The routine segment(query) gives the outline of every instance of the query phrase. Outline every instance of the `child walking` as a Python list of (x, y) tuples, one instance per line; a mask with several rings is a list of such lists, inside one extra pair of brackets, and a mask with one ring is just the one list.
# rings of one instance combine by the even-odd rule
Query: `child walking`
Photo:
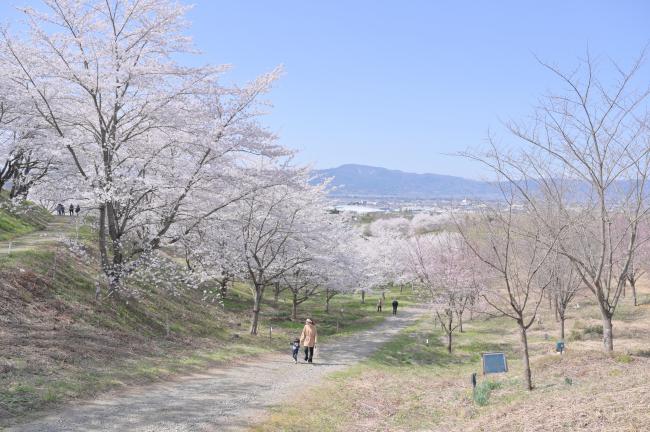
[(291, 343), (292, 352), (292, 356), (294, 360), (294, 363), (298, 363), (298, 355), (300, 348), (300, 340), (301, 339), (297, 338)]

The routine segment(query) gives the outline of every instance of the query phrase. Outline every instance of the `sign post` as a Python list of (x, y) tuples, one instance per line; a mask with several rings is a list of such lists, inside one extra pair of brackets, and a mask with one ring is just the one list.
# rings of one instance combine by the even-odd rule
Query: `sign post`
[(477, 383), (477, 373), (475, 372), (473, 372), (471, 376), (471, 381), (473, 389), (473, 398), (475, 398), (475, 395)]
[(505, 354), (501, 352), (490, 352), (488, 353), (483, 353), (481, 354), (483, 370), (483, 375), (494, 373), (503, 373), (508, 372), (507, 360)]

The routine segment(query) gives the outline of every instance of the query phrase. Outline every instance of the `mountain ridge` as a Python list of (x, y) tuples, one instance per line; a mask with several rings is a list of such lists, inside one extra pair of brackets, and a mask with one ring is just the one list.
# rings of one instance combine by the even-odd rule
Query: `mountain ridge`
[(359, 164), (344, 164), (334, 168), (316, 170), (319, 179), (332, 178), (330, 195), (334, 197), (374, 197), (424, 199), (455, 199), (460, 198), (495, 199), (498, 195), (493, 183), (468, 179), (462, 177), (430, 173), (412, 173), (404, 171)]

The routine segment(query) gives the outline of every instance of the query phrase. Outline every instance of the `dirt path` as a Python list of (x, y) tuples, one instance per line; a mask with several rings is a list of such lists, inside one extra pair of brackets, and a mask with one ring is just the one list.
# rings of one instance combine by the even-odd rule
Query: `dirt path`
[(242, 431), (263, 417), (269, 408), (282, 402), (306, 386), (314, 387), (326, 375), (345, 368), (366, 358), (405, 327), (414, 321), (420, 312), (413, 310), (402, 310), (396, 318), (389, 317), (386, 321), (372, 329), (336, 340), (318, 347), (314, 364), (294, 363), (290, 356), (288, 340), (286, 355), (275, 354), (264, 356), (237, 366), (209, 370), (204, 373), (185, 377), (172, 381), (130, 390), (117, 394), (105, 396), (93, 401), (65, 409), (58, 413), (33, 422), (7, 429), (16, 432), (49, 431), (148, 431), (152, 432), (175, 431)]
[(74, 223), (77, 217), (61, 216), (55, 216), (53, 220), (49, 223), (45, 229), (36, 231), (30, 233), (11, 240), (0, 241), (0, 255), (6, 255), (12, 252), (17, 252), (31, 250), (41, 245), (54, 243), (58, 241), (72, 230), (74, 229)]

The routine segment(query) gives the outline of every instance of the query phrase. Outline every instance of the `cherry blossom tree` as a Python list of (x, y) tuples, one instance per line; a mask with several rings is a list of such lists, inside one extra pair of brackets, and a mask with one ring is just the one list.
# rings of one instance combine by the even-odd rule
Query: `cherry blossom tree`
[(406, 268), (412, 272), (416, 292), (428, 303), (432, 306), (436, 317), (447, 338), (447, 350), (451, 354), (453, 336), (454, 332), (461, 327), (463, 314), (473, 296), (477, 280), (474, 271), (476, 263), (472, 261), (473, 255), (467, 248), (461, 236), (456, 233), (445, 232), (440, 234), (432, 233), (416, 235), (409, 239), (409, 255), (408, 260), (405, 264)]
[(259, 100), (279, 74), (278, 69), (245, 85), (228, 87), (218, 83), (225, 67), (188, 67), (179, 65), (174, 58), (194, 51), (184, 31), (186, 7), (169, 0), (121, 0), (107, 1), (45, 0), (41, 9), (23, 8), (28, 27), (26, 35), (2, 34), (11, 78), (30, 101), (32, 109), (50, 129), (57, 147), (66, 152), (68, 163), (75, 168), (75, 179), (86, 199), (97, 211), (101, 264), (109, 282), (109, 295), (119, 292), (121, 279), (147, 260), (146, 255), (166, 244), (173, 244), (228, 205), (250, 192), (236, 187), (247, 163), (244, 155), (280, 156), (288, 153), (274, 143), (275, 137), (258, 123), (265, 104)]
[(22, 99), (19, 90), (7, 74), (7, 63), (5, 54), (0, 48), (0, 191), (7, 185), (11, 183), (10, 198), (26, 198), (31, 188), (43, 181), (52, 165), (53, 157), (47, 144), (49, 136), (38, 118), (24, 108), (28, 101)]
[(263, 296), (266, 288), (300, 266), (312, 260), (313, 256), (310, 252), (310, 247), (321, 238), (319, 225), (327, 214), (324, 199), (324, 185), (313, 186), (309, 182), (309, 170), (298, 168), (270, 169), (266, 166), (265, 175), (276, 180), (278, 184), (272, 187), (260, 188), (233, 204), (230, 222), (235, 226), (238, 233), (237, 248), (241, 263), (240, 276), (249, 281), (253, 297), (250, 333), (256, 335)]

